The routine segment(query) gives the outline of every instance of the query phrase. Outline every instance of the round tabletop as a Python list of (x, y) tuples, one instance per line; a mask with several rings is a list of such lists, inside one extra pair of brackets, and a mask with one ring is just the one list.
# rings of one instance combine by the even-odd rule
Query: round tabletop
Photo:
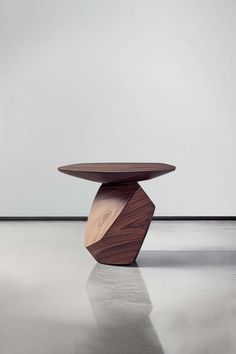
[(58, 170), (63, 173), (80, 178), (102, 183), (115, 183), (132, 182), (137, 181), (148, 180), (157, 177), (175, 170), (175, 166), (163, 163), (78, 163), (59, 167)]

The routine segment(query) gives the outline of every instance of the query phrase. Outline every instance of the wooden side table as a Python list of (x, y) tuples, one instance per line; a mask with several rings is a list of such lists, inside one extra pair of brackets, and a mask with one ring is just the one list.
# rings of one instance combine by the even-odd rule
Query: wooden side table
[(75, 164), (59, 167), (58, 170), (63, 173), (80, 178), (102, 183), (96, 195), (91, 208), (86, 226), (85, 245), (94, 258), (100, 263), (114, 265), (127, 265), (135, 261), (143, 242), (150, 224), (155, 208), (155, 206), (141, 187), (137, 182), (154, 178), (175, 170), (175, 166), (161, 163), (85, 163), (81, 164)]

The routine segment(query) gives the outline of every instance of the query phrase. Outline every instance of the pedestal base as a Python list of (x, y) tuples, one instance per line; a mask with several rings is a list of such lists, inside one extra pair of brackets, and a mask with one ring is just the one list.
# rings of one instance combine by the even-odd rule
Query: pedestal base
[(115, 265), (127, 265), (135, 261), (143, 242), (150, 224), (155, 208), (155, 206), (137, 182), (129, 182), (131, 183), (109, 184), (102, 184), (98, 191), (91, 208), (86, 227), (85, 244), (88, 250), (99, 263)]

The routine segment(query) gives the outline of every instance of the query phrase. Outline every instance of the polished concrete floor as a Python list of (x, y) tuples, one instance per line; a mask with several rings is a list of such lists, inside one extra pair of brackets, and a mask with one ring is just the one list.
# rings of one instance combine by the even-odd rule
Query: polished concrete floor
[(97, 264), (83, 246), (84, 222), (0, 222), (0, 354), (7, 354), (152, 354), (236, 354), (236, 222), (231, 221), (205, 222), (167, 222), (159, 221), (152, 224), (136, 263), (129, 267), (114, 267)]

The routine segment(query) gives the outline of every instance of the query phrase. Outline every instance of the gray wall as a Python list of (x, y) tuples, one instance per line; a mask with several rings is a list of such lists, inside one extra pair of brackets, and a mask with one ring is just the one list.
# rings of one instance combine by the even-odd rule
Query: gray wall
[(189, 0), (172, 1), (88, 0), (39, 1), (25, 0), (0, 0), (0, 38), (1, 42), (0, 69), (0, 160), (0, 215), (86, 215), (98, 184), (59, 174), (56, 169), (59, 165), (78, 162), (121, 161), (138, 161), (165, 162), (177, 165), (176, 172), (141, 184), (157, 205), (156, 213), (160, 215), (236, 215), (235, 117), (236, 71), (236, 2), (228, 0), (217, 1)]

